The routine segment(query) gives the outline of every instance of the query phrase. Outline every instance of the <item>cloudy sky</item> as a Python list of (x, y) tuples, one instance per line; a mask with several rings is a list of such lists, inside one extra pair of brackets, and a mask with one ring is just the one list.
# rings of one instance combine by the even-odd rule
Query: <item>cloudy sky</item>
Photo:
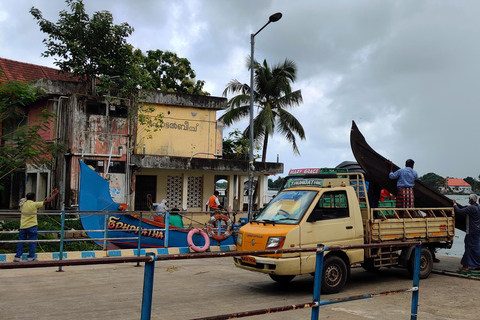
[[(333, 167), (345, 160), (354, 160), (349, 141), (351, 122), (355, 121), (371, 146), (378, 152), (402, 167), (407, 157), (416, 160), (415, 169), (422, 175), (432, 171), (444, 177), (464, 178), (468, 176), (477, 178), (480, 173), (479, 135), (480, 129), (480, 1), (460, 0), (349, 1), (289, 0), (191, 0), (84, 0), (88, 14), (105, 9), (113, 14), (116, 24), (126, 22), (136, 29), (127, 41), (143, 51), (156, 49), (173, 51), (190, 61), (198, 79), (206, 81), (205, 89), (214, 96), (221, 96), (226, 84), (233, 78), (249, 84), (249, 74), (244, 62), (250, 51), (250, 34), (259, 30), (273, 13), (282, 12), (282, 19), (268, 26), (255, 37), (255, 59), (275, 64), (288, 58), (298, 63), (298, 77), (292, 88), (302, 90), (304, 103), (291, 111), (303, 125), (308, 139), (297, 142), (302, 156), (293, 156), (289, 145), (279, 135), (270, 140), (267, 161), (275, 162), (278, 156), (285, 165), (285, 175), (291, 168), (314, 167)], [(54, 67), (53, 59), (40, 56), (45, 49), (42, 41), (45, 37), (29, 12), (32, 6), (40, 9), (46, 19), (57, 22), (59, 11), (67, 8), (64, 0), (0, 0), (0, 57)], [(243, 130), (248, 121), (232, 126)]]

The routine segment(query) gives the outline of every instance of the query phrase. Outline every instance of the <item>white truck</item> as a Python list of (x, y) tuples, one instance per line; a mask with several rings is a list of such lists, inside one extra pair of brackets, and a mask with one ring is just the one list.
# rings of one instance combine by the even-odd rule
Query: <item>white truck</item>
[[(427, 278), (432, 270), (433, 260), (433, 253), (436, 248), (450, 248), (454, 238), (455, 222), (453, 208), (425, 208), (403, 209), (390, 207), (370, 208), (364, 189), (365, 181), (361, 173), (342, 173), (317, 174), (315, 178), (303, 178), (289, 181), (288, 185), (253, 219), (239, 230), (237, 245), (238, 251), (316, 247), (318, 243), (327, 246), (384, 243), (394, 243), (422, 240), (420, 278)], [(414, 254), (414, 247), (390, 247), (327, 251), (324, 260), (322, 279), (322, 293), (338, 293), (347, 281), (352, 266), (360, 265), (368, 271), (375, 271), (381, 267), (404, 266), (413, 274)], [(256, 272), (266, 273), (274, 280), (280, 282), (289, 282), (297, 275), (315, 273), (315, 252), (253, 256), (236, 256), (233, 261), (237, 267)]]

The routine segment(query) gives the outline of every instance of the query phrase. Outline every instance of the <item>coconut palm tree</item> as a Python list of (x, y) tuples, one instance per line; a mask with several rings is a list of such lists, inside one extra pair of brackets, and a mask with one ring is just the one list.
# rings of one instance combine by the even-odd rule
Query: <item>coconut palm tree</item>
[[(284, 136), (292, 145), (294, 154), (300, 154), (296, 141), (296, 136), (305, 141), (305, 135), (303, 127), (300, 123), (287, 109), (299, 106), (303, 101), (300, 89), (292, 92), (291, 83), (295, 82), (296, 78), (297, 67), (294, 61), (286, 59), (283, 63), (276, 64), (270, 67), (265, 59), (262, 64), (255, 61), (254, 64), (255, 74), (254, 103), (258, 109), (258, 113), (254, 120), (254, 134), (255, 144), (263, 147), (262, 154), (262, 162), (266, 162), (266, 157), (269, 138), (276, 132)], [(248, 116), (250, 111), (250, 88), (247, 84), (243, 84), (234, 78), (227, 85), (223, 93), (226, 98), (228, 93), (238, 94), (228, 101), (228, 107), (227, 111), (220, 119), (228, 126)], [(250, 128), (248, 125), (243, 134), (248, 138)], [(250, 71), (250, 59), (248, 56), (247, 61), (247, 66)]]

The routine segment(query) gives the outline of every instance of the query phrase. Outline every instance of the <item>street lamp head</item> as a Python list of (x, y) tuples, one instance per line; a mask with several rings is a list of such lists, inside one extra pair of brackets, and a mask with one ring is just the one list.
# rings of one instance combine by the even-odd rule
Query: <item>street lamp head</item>
[(279, 13), (276, 13), (270, 16), (269, 18), (269, 22), (275, 22), (281, 19), (282, 17), (282, 13), (278, 12)]

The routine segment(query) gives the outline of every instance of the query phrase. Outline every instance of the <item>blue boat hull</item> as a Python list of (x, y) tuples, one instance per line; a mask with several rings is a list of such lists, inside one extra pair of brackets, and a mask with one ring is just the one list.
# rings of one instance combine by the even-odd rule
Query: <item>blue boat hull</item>
[[(138, 248), (138, 236), (140, 223), (140, 219), (136, 216), (131, 215), (119, 214), (119, 205), (112, 200), (109, 189), (109, 185), (107, 181), (84, 163), (79, 160), (80, 164), (80, 180), (79, 203), (79, 211), (86, 211), (95, 212), (107, 211), (113, 214), (107, 215), (107, 226), (108, 238), (126, 238), (128, 239), (108, 240), (108, 242), (122, 248)], [(141, 248), (160, 248), (165, 247), (166, 232), (164, 224), (143, 218), (141, 224), (142, 230), (142, 234), (140, 238)], [(101, 214), (81, 214), (80, 216), (83, 227), (89, 237), (96, 240), (95, 241), (102, 245), (104, 241), (99, 239), (105, 238), (104, 232), (105, 228), (105, 215)], [(168, 247), (188, 247), (187, 236), (190, 229), (183, 229), (171, 226), (168, 228)], [(202, 247), (206, 244), (204, 238), (198, 234), (194, 234), (192, 238), (194, 244), (198, 247)], [(233, 236), (224, 240), (219, 243), (215, 241), (211, 240), (211, 245), (231, 245), (235, 244)], [(101, 231), (87, 231), (89, 230), (103, 230)]]
[[(109, 240), (108, 242), (121, 248), (138, 248), (138, 238), (140, 219), (134, 216), (114, 214), (107, 217), (107, 226), (108, 238), (132, 238), (130, 239)], [(142, 234), (140, 238), (141, 248), (160, 248), (165, 247), (165, 240), (166, 234), (165, 225), (154, 221), (143, 218), (142, 221)], [(170, 226), (168, 233), (168, 247), (188, 247), (187, 236), (190, 229), (183, 229)], [(81, 217), (82, 224), (85, 230), (105, 230), (105, 219), (103, 215), (91, 215), (83, 214)], [(204, 238), (198, 234), (194, 234), (192, 238), (194, 244), (198, 247), (202, 247), (206, 244)], [(104, 238), (104, 232), (87, 231), (87, 235), (93, 239), (97, 239)], [(235, 244), (233, 236), (219, 243), (221, 245), (231, 245)], [(215, 241), (211, 240), (212, 245), (219, 244)], [(100, 239), (97, 243), (104, 243)]]

